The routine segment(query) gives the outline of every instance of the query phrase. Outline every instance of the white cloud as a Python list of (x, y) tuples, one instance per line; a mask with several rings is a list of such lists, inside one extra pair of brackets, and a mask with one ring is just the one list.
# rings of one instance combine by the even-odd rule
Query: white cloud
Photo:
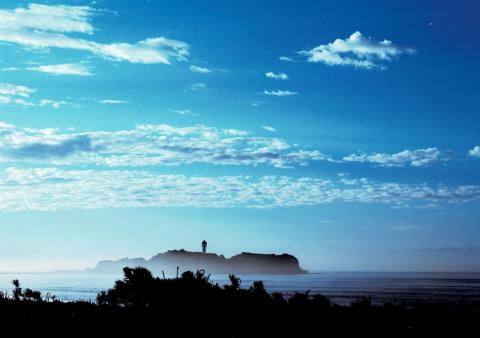
[(0, 105), (11, 105), (24, 106), (24, 107), (34, 105), (29, 100), (31, 94), (35, 93), (37, 89), (26, 87), (27, 86), (18, 85), (7, 83), (0, 83)]
[(234, 129), (230, 128), (231, 129), (222, 129), (222, 131), (225, 135), (232, 136), (245, 136), (249, 133), (243, 130)]
[(204, 83), (200, 82), (192, 84), (190, 87), (189, 87), (191, 91), (207, 91), (209, 90), (208, 86)]
[(365, 163), (363, 162), (373, 163), (388, 167), (399, 167), (408, 166), (419, 167), (432, 164), (441, 160), (441, 153), (437, 148), (433, 147), (433, 148), (418, 149), (413, 151), (407, 150), (394, 154), (378, 153), (371, 153), (367, 154), (363, 153), (352, 154), (343, 158), (344, 161), (349, 162), (358, 162)]
[(382, 63), (388, 62), (402, 54), (411, 54), (416, 51), (411, 48), (405, 48), (395, 45), (389, 40), (378, 41), (364, 37), (358, 30), (346, 39), (337, 39), (333, 42), (328, 44), (318, 46), (310, 50), (305, 50), (298, 53), (308, 57), (308, 62), (321, 62), (330, 66), (340, 65), (347, 66), (351, 66), (368, 69), (377, 68), (385, 68)]
[(85, 76), (89, 76), (93, 75), (90, 68), (82, 64), (76, 64), (70, 63), (68, 64), (44, 65), (33, 67), (28, 67), (27, 70), (31, 70), (50, 74), (57, 75), (70, 75)]
[(0, 170), (0, 211), (112, 208), (139, 207), (176, 207), (221, 208), (239, 207), (254, 208), (267, 208), (309, 206), (330, 203), (380, 203), (400, 207), (430, 205), (444, 203), (463, 203), (480, 199), (480, 186), (466, 186), (446, 187), (442, 185), (430, 186), (423, 184), (412, 185), (393, 183), (361, 183), (357, 185), (342, 187), (335, 181), (306, 177), (295, 178), (282, 176), (263, 176), (257, 177), (241, 176), (191, 177), (183, 175), (165, 175), (148, 171), (128, 170), (65, 170), (54, 168), (42, 168), (31, 169), (9, 168)]
[(112, 167), (125, 166), (131, 167), (150, 166), (174, 166), (182, 164), (203, 163), (218, 165), (245, 165), (249, 166), (266, 165), (282, 168), (307, 165), (313, 161), (331, 160), (328, 156), (314, 150), (299, 149), (278, 138), (249, 136), (246, 131), (234, 129), (220, 129), (198, 125), (190, 127), (177, 127), (162, 124), (158, 125), (138, 125), (132, 130), (77, 132), (72, 130), (42, 129), (9, 127), (0, 131), (0, 163), (40, 163), (54, 165), (81, 165), (86, 164)]
[(36, 89), (35, 89), (20, 85), (16, 85), (7, 83), (0, 83), (0, 95), (15, 96), (25, 97), (25, 98), (29, 97), (32, 93), (36, 92)]
[(17, 8), (13, 10), (0, 10), (0, 41), (16, 44), (32, 49), (62, 48), (86, 51), (107, 59), (137, 63), (151, 64), (156, 63), (170, 64), (174, 61), (184, 61), (189, 53), (189, 45), (183, 42), (162, 37), (149, 38), (135, 43), (114, 43), (106, 44), (67, 35), (71, 33), (93, 34), (94, 29), (90, 22), (94, 9), (87, 6), (56, 6), (31, 4), (26, 8)]
[(353, 185), (361, 184), (366, 184), (368, 183), (368, 179), (366, 178), (355, 179), (351, 179), (343, 177), (343, 178), (340, 179), (340, 182), (345, 185)]
[(280, 73), (268, 72), (264, 75), (268, 78), (280, 80), (287, 80), (289, 78), (287, 74), (284, 73)]
[(67, 102), (64, 101), (57, 101), (45, 99), (42, 99), (40, 102), (40, 106), (49, 106), (55, 109), (61, 108), (59, 107)]
[(20, 68), (16, 67), (4, 67), (6, 68), (2, 68), (0, 69), (2, 72), (6, 72), (17, 71), (21, 70)]
[(91, 7), (85, 6), (46, 5), (38, 4), (29, 4), (27, 8), (17, 8), (13, 10), (0, 10), (0, 28), (19, 29), (27, 29), (49, 31), (66, 33), (71, 32), (92, 34), (94, 29), (90, 22), (90, 18), (95, 10)]
[(189, 53), (189, 45), (183, 42), (162, 37), (155, 38), (150, 38), (138, 42), (134, 44), (124, 43), (117, 43), (106, 45), (95, 44), (95, 45), (92, 51), (104, 57), (120, 61), (127, 61), (133, 63), (140, 63), (149, 64), (158, 63), (171, 64), (172, 61), (185, 61)]
[[(437, 148), (418, 149), (413, 151), (407, 150), (395, 154), (377, 153), (357, 153), (346, 156), (340, 161), (316, 150), (306, 150), (297, 145), (291, 145), (281, 138), (275, 137), (263, 137), (252, 135), (243, 130), (233, 129), (219, 129), (202, 125), (186, 127), (176, 127), (166, 124), (152, 125), (148, 124), (138, 125), (132, 129), (109, 131), (96, 130), (90, 131), (77, 131), (73, 129), (45, 129), (21, 128), (5, 123), (0, 123), (0, 163), (35, 163), (45, 165), (58, 165), (73, 166), (84, 165), (118, 167), (171, 166), (201, 163), (217, 165), (233, 165), (256, 166), (263, 165), (284, 168), (309, 165), (313, 162), (326, 161), (333, 163), (351, 162), (375, 164), (386, 167), (421, 167), (447, 160)], [(42, 100), (39, 105), (57, 108), (67, 105), (76, 107), (75, 104), (64, 101)], [(355, 184), (358, 180), (349, 178), (347, 174), (338, 174), (344, 184)], [(181, 114), (194, 114), (189, 109), (172, 111)], [(261, 127), (270, 132), (277, 131), (272, 126)]]
[(110, 104), (114, 105), (121, 104), (126, 104), (131, 102), (125, 100), (111, 99), (104, 99), (104, 100), (97, 101), (102, 104)]
[(273, 96), (277, 96), (281, 97), (298, 95), (298, 92), (291, 91), (285, 90), (265, 90), (263, 93), (263, 94)]
[(16, 98), (12, 100), (11, 104), (14, 105), (24, 107), (31, 107), (35, 106), (35, 104), (25, 99), (21, 98)]
[(476, 157), (480, 157), (480, 146), (475, 146), (474, 148), (469, 151), (469, 156)]
[(24, 108), (28, 107), (47, 106), (56, 109), (60, 108), (61, 106), (68, 105), (77, 108), (81, 106), (76, 103), (69, 102), (62, 100), (57, 100), (45, 99), (35, 100), (30, 96), (35, 93), (36, 89), (28, 87), (22, 85), (18, 85), (6, 83), (0, 83), (0, 105), (18, 106)]
[(198, 115), (191, 110), (189, 109), (172, 109), (171, 111), (177, 114), (182, 115), (196, 116)]
[(208, 68), (204, 67), (194, 66), (195, 65), (190, 65), (189, 68), (192, 72), (205, 74), (212, 73), (212, 70)]
[(40, 106), (47, 106), (56, 109), (62, 108), (60, 107), (65, 106), (71, 106), (77, 108), (81, 107), (77, 104), (69, 102), (62, 100), (59, 101), (55, 100), (45, 99), (41, 99), (39, 105)]
[(289, 57), (284, 56), (280, 56), (278, 59), (281, 61), (285, 62), (289, 62), (293, 61), (293, 59)]

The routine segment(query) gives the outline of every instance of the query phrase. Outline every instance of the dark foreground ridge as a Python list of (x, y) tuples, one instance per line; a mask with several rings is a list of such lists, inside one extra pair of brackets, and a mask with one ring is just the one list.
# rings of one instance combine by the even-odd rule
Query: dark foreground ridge
[(115, 282), (114, 287), (98, 294), (96, 303), (79, 302), (65, 303), (31, 290), (22, 290), (19, 281), (14, 281), (14, 291), (0, 293), (0, 311), (3, 334), (34, 334), (38, 336), (104, 336), (155, 337), (159, 336), (200, 337), (312, 337), (351, 332), (366, 334), (380, 333), (384, 336), (409, 335), (415, 333), (455, 332), (455, 337), (464, 332), (476, 332), (480, 327), (480, 304), (468, 302), (441, 304), (431, 304), (417, 303), (412, 305), (398, 304), (372, 305), (368, 299), (355, 302), (350, 306), (333, 305), (328, 298), (320, 295), (311, 296), (307, 293), (297, 293), (287, 300), (279, 293), (267, 294), (262, 281), (257, 281), (248, 289), (241, 288), (241, 280), (234, 275), (230, 275), (230, 284), (221, 286), (211, 282), (204, 271), (184, 272), (180, 277), (172, 279), (156, 278), (145, 268), (124, 268), (124, 278)]
[(308, 272), (300, 267), (298, 259), (292, 255), (286, 254), (277, 255), (275, 254), (260, 254), (243, 252), (230, 258), (226, 258), (222, 255), (212, 253), (194, 252), (188, 251), (183, 250), (171, 250), (157, 255), (148, 260), (141, 258), (136, 258), (132, 259), (126, 258), (115, 261), (108, 260), (104, 261), (100, 261), (92, 271), (104, 273), (113, 272), (119, 272), (124, 266), (135, 267), (139, 266), (147, 268), (158, 274), (163, 272), (172, 274), (179, 266), (180, 272), (189, 271), (195, 271), (201, 269), (209, 273), (218, 274), (302, 274)]

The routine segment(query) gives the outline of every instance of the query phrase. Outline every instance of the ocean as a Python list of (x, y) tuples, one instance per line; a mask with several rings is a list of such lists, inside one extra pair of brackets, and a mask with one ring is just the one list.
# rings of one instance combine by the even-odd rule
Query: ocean
[[(242, 287), (247, 288), (256, 280), (262, 280), (269, 292), (282, 292), (288, 297), (297, 291), (302, 292), (309, 290), (311, 294), (321, 294), (326, 296), (336, 303), (346, 305), (363, 297), (370, 297), (374, 303), (397, 302), (412, 302), (418, 300), (433, 302), (456, 301), (480, 301), (480, 273), (406, 273), (336, 272), (321, 272), (302, 275), (240, 275), (242, 282)], [(121, 274), (99, 274), (79, 272), (69, 273), (0, 273), (0, 290), (12, 292), (12, 279), (19, 279), (22, 287), (39, 290), (44, 294), (55, 295), (57, 299), (65, 301), (73, 301), (77, 300), (94, 301), (98, 292), (112, 287), (115, 280), (121, 278)], [(210, 280), (222, 286), (228, 283), (228, 275), (213, 275)]]

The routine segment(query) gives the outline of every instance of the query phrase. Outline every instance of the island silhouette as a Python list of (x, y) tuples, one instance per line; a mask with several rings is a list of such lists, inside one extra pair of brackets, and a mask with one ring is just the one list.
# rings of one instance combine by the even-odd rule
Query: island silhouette
[(202, 252), (187, 251), (183, 249), (179, 250), (170, 250), (166, 252), (157, 254), (149, 259), (141, 258), (125, 258), (117, 260), (105, 260), (98, 262), (96, 266), (89, 271), (101, 273), (116, 273), (121, 272), (124, 267), (142, 267), (147, 268), (155, 273), (181, 273), (185, 271), (190, 271), (203, 270), (208, 273), (217, 274), (304, 274), (308, 272), (300, 267), (299, 260), (294, 256), (286, 253), (280, 254), (266, 254), (243, 252), (229, 258), (213, 253), (206, 253), (207, 241), (202, 241)]

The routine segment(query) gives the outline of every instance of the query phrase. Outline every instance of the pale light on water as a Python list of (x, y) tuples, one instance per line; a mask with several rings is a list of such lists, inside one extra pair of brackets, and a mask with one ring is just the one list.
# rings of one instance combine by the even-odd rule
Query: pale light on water
[[(473, 300), (480, 301), (480, 273), (392, 273), (330, 272), (328, 273), (315, 273), (303, 275), (241, 275), (242, 287), (246, 288), (250, 286), (254, 280), (262, 280), (269, 292), (281, 292), (288, 296), (297, 291), (301, 292), (309, 290), (311, 294), (322, 294), (329, 297), (336, 303), (347, 304), (354, 300), (364, 296), (371, 297), (374, 302), (426, 300), (431, 301), (450, 301)], [(113, 287), (114, 281), (121, 278), (121, 274), (104, 274), (80, 273), (0, 273), (0, 290), (12, 290), (12, 279), (19, 279), (22, 287), (40, 290), (44, 295), (48, 293), (55, 295), (57, 299), (68, 301), (77, 300), (94, 301), (98, 292)], [(210, 280), (220, 285), (229, 284), (227, 275), (213, 275)]]

